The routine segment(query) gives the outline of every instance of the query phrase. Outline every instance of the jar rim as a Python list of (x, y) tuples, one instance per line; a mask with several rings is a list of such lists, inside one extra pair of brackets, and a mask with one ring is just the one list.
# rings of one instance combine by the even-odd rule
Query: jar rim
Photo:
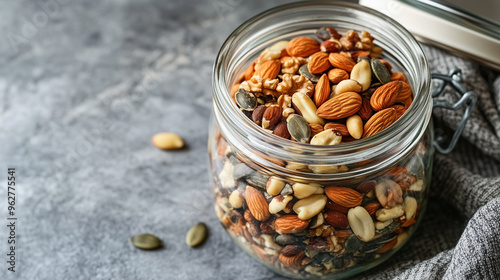
[[(353, 3), (332, 1), (309, 1), (292, 3), (276, 7), (256, 15), (242, 24), (230, 35), (221, 48), (215, 62), (213, 72), (213, 87), (214, 109), (216, 119), (230, 125), (239, 136), (229, 140), (241, 150), (256, 150), (270, 156), (285, 160), (300, 161), (304, 160), (313, 164), (334, 164), (355, 163), (365, 159), (369, 155), (376, 156), (393, 151), (394, 147), (398, 147), (397, 155), (401, 156), (413, 149), (429, 124), (432, 110), (430, 90), (430, 72), (426, 57), (418, 42), (407, 30), (394, 20), (385, 15), (370, 8)], [(229, 90), (234, 81), (230, 81), (230, 76), (225, 70), (234, 70), (234, 64), (240, 62), (245, 59), (245, 53), (241, 53), (245, 42), (240, 37), (248, 35), (248, 31), (269, 19), (298, 9), (315, 10), (323, 10), (351, 12), (379, 19), (377, 28), (388, 28), (378, 31), (390, 33), (399, 38), (401, 43), (411, 50), (411, 61), (413, 69), (404, 69), (412, 74), (412, 86), (415, 97), (412, 104), (404, 115), (389, 127), (371, 137), (333, 146), (321, 146), (291, 141), (269, 133), (260, 128), (239, 110), (231, 97)], [(269, 36), (273, 29), (266, 30), (261, 28), (251, 38)], [(287, 22), (282, 22), (281, 27), (300, 23), (302, 19), (294, 19)], [(273, 164), (268, 161), (256, 158), (259, 165), (268, 166)], [(374, 164), (371, 169), (377, 169), (380, 164)], [(272, 166), (273, 170), (280, 169), (279, 166)], [(398, 143), (393, 140), (398, 139), (405, 143)], [(332, 20), (337, 14), (331, 14)], [(226, 129), (224, 134), (231, 133)]]

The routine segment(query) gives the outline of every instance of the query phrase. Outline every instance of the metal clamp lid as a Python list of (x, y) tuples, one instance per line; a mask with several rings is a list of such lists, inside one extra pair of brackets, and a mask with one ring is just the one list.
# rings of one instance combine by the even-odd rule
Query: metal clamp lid
[(441, 83), (437, 89), (433, 91), (432, 96), (434, 98), (440, 95), (445, 89), (446, 85), (450, 84), (461, 97), (457, 102), (453, 104), (448, 102), (434, 99), (433, 104), (434, 107), (441, 107), (452, 110), (457, 110), (465, 105), (466, 107), (463, 117), (460, 123), (451, 139), (450, 143), (447, 147), (443, 147), (442, 144), (446, 139), (446, 135), (437, 135), (434, 144), (435, 148), (441, 153), (446, 154), (451, 152), (455, 146), (468, 120), (477, 100), (477, 95), (472, 91), (467, 90), (462, 83), (463, 82), (461, 69), (456, 68), (451, 70), (448, 75), (433, 73), (431, 75), (432, 79), (437, 79), (441, 80)]

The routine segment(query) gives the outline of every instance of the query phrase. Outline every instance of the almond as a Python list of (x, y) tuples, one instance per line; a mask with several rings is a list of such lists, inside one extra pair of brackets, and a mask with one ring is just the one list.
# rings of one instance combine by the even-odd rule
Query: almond
[(370, 53), (366, 51), (351, 51), (351, 56), (355, 62), (356, 61), (357, 61), (360, 56), (367, 57), (369, 57)]
[(396, 72), (392, 73), (390, 77), (392, 81), (397, 80), (403, 81), (406, 82), (407, 80), (405, 75), (401, 72)]
[(336, 187), (332, 186), (330, 187), (326, 187), (325, 190), (326, 195), (334, 202), (342, 206), (350, 208), (355, 207), (361, 204), (363, 197), (360, 193), (353, 189), (345, 187)]
[(235, 95), (236, 93), (239, 89), (240, 83), (236, 83), (238, 84), (234, 84), (231, 89), (231, 93), (230, 93), (233, 100), (235, 100)]
[(297, 254), (292, 256), (285, 256), (282, 254), (280, 254), (278, 258), (281, 263), (286, 267), (290, 269), (300, 269), (303, 267), (302, 262), (302, 261), (304, 258), (304, 252), (302, 251)]
[(356, 113), (360, 108), (362, 104), (362, 98), (358, 93), (354, 92), (346, 92), (335, 96), (324, 103), (318, 108), (317, 113), (318, 116), (327, 119), (340, 119), (348, 117)]
[(270, 215), (269, 208), (266, 200), (262, 193), (253, 187), (247, 185), (245, 195), (247, 204), (251, 214), (259, 221), (264, 221), (269, 219)]
[(325, 208), (330, 211), (341, 212), (339, 213), (347, 214), (350, 208), (342, 206), (333, 202), (329, 200), (326, 205)]
[(342, 47), (339, 41), (335, 39), (329, 39), (324, 41), (323, 41), (320, 46), (320, 50), (323, 52), (327, 53), (334, 52), (338, 52)]
[(411, 97), (407, 98), (404, 102), (404, 106), (407, 108), (409, 108), (412, 103), (413, 99), (414, 98)]
[(262, 123), (262, 119), (264, 114), (267, 109), (267, 107), (263, 105), (259, 105), (252, 113), (252, 121), (258, 125), (261, 125)]
[(296, 245), (286, 245), (280, 252), (280, 254), (287, 257), (294, 256), (298, 254), (302, 251), (300, 247)]
[(331, 89), (327, 74), (323, 74), (318, 81), (318, 82), (315, 87), (315, 91), (313, 95), (313, 99), (317, 107), (321, 106), (329, 97), (330, 95)]
[(324, 218), (327, 223), (334, 227), (339, 228), (347, 228), (349, 225), (349, 223), (346, 215), (342, 213), (333, 211), (329, 211), (324, 214)]
[(379, 209), (381, 205), (377, 202), (372, 202), (374, 203), (370, 203), (364, 206), (365, 209), (371, 216), (375, 214), (375, 212)]
[(327, 53), (321, 52), (317, 52), (310, 56), (308, 64), (308, 68), (310, 73), (313, 74), (319, 74), (331, 68), (331, 65), (329, 61), (329, 56)]
[(322, 125), (317, 124), (313, 123), (309, 123), (309, 125), (311, 129), (311, 137), (312, 137), (317, 134), (323, 131), (324, 129)]
[(410, 85), (407, 82), (401, 81), (402, 88), (400, 93), (396, 100), (396, 102), (401, 102), (403, 103), (408, 99), (412, 97), (412, 89)]
[(348, 130), (346, 126), (346, 125), (340, 123), (330, 122), (325, 124), (324, 129), (333, 129), (339, 131), (342, 135), (343, 136), (348, 136), (350, 135)]
[(362, 105), (358, 112), (356, 113), (364, 120), (362, 121), (367, 121), (373, 114), (373, 110), (371, 107), (370, 102), (368, 99), (364, 98), (362, 98)]
[(288, 42), (286, 49), (288, 55), (298, 57), (306, 57), (311, 55), (319, 51), (320, 51), (320, 44), (315, 39), (308, 37), (296, 37)]
[(244, 80), (250, 80), (253, 75), (254, 75), (255, 69), (255, 62), (253, 62), (246, 70), (243, 74), (244, 78)]
[(407, 110), (405, 106), (401, 105), (394, 105), (390, 107), (393, 108), (396, 110), (396, 119), (399, 119), (406, 111)]
[(377, 181), (373, 180), (369, 180), (361, 183), (355, 188), (356, 190), (362, 193), (368, 193), (373, 190), (376, 185), (377, 185)]
[(265, 111), (263, 115), (262, 122), (262, 127), (266, 129), (271, 129), (281, 120), (282, 108), (277, 106), (269, 106)]
[(329, 70), (328, 74), (328, 78), (333, 84), (337, 84), (341, 82), (343, 80), (349, 79), (349, 73), (346, 71), (342, 69), (336, 68)]
[(301, 232), (306, 229), (309, 224), (309, 220), (303, 220), (299, 219), (297, 215), (292, 214), (288, 214), (276, 219), (274, 223), (275, 229), (276, 232), (280, 234), (286, 234), (297, 233)]
[(290, 139), (290, 135), (288, 131), (286, 120), (280, 122), (274, 127), (273, 134), (286, 139)]
[(388, 108), (374, 114), (364, 125), (364, 133), (362, 138), (366, 138), (376, 134), (389, 126), (396, 121), (396, 110), (393, 108)]
[(380, 62), (386, 67), (389, 72), (393, 71), (392, 70), (392, 65), (387, 61), (383, 59), (379, 59)]
[(391, 106), (395, 103), (402, 90), (402, 81), (392, 81), (379, 87), (378, 87), (372, 95), (370, 100), (370, 104), (374, 111), (378, 111), (382, 110)]
[(330, 63), (333, 67), (342, 69), (350, 73), (355, 65), (355, 63), (352, 59), (352, 58), (345, 56), (339, 53), (330, 53), (329, 56), (329, 61)]
[(280, 60), (269, 60), (260, 64), (258, 68), (254, 73), (253, 76), (258, 76), (263, 79), (275, 79), (280, 72), (281, 68), (281, 64)]

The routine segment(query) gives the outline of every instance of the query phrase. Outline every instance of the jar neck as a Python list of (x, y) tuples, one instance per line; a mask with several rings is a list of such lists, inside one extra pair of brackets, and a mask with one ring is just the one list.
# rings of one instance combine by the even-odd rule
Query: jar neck
[[(273, 173), (291, 177), (299, 176), (314, 180), (329, 180), (342, 177), (365, 176), (397, 162), (414, 149), (418, 142), (422, 138), (430, 120), (432, 109), (430, 90), (430, 73), (425, 56), (420, 46), (410, 33), (396, 22), (384, 15), (368, 8), (354, 4), (341, 2), (309, 2), (290, 4), (267, 11), (249, 20), (234, 31), (223, 45), (214, 65), (213, 80), (214, 115), (221, 131), (232, 148), (244, 155), (262, 170), (268, 170)], [(359, 32), (365, 30), (371, 33), (375, 38), (375, 43), (384, 50), (383, 58), (391, 63), (394, 69), (405, 73), (414, 93), (414, 101), (406, 113), (387, 129), (368, 138), (333, 146), (319, 146), (291, 141), (266, 132), (254, 123), (240, 111), (230, 96), (229, 90), (238, 76), (259, 54), (264, 48), (276, 42), (298, 36), (313, 36), (315, 29), (324, 25), (333, 26), (342, 33), (352, 28)], [(275, 163), (275, 159), (289, 163), (298, 163), (308, 165), (336, 165), (349, 167), (348, 171), (334, 174), (317, 174), (291, 170)]]

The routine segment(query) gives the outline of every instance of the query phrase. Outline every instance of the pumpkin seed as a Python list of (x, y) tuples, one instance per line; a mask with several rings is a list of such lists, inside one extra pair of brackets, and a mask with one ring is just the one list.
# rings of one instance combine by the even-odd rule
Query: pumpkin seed
[(397, 238), (397, 235), (393, 233), (389, 234), (383, 235), (381, 237), (374, 240), (369, 243), (381, 244), (385, 244)]
[(206, 239), (208, 235), (208, 229), (204, 223), (200, 222), (190, 228), (186, 235), (186, 242), (189, 246), (194, 247), (196, 247), (202, 244)]
[(356, 235), (352, 235), (348, 237), (345, 242), (345, 245), (347, 252), (351, 253), (357, 251), (363, 243)]
[(285, 235), (278, 235), (275, 240), (276, 243), (282, 246), (298, 244), (298, 239), (292, 235), (288, 235), (284, 234)]
[(156, 249), (162, 246), (162, 243), (160, 239), (154, 235), (147, 233), (142, 233), (129, 238), (129, 240), (135, 247), (146, 250), (151, 250)]
[(280, 194), (283, 195), (291, 194), (293, 193), (293, 189), (291, 185), (289, 184), (285, 184), (285, 185), (281, 191)]
[(310, 80), (312, 82), (317, 83), (321, 77), (321, 75), (319, 74), (311, 74), (308, 68), (307, 62), (306, 64), (302, 65), (299, 69), (299, 73), (303, 76)]
[(377, 59), (372, 59), (371, 61), (371, 65), (372, 71), (379, 81), (383, 84), (387, 83), (391, 81), (390, 73), (386, 66), (381, 62)]
[(256, 172), (252, 172), (249, 176), (246, 177), (246, 182), (251, 185), (259, 188), (266, 189), (267, 183), (270, 177), (271, 176), (265, 175), (260, 173), (255, 171)]
[(310, 127), (308, 123), (302, 116), (296, 114), (292, 114), (287, 120), (287, 127), (290, 134), (296, 141), (300, 142), (307, 143), (310, 137), (311, 132)]
[(366, 243), (366, 244), (367, 245), (363, 246), (362, 251), (365, 253), (372, 253), (377, 251), (381, 248), (382, 248), (384, 244), (382, 243), (383, 244), (371, 242), (370, 243)]
[(344, 263), (345, 261), (343, 257), (338, 257), (340, 258), (334, 258), (332, 261), (332, 265), (333, 263), (334, 268), (338, 269), (342, 269), (344, 267)]
[(257, 106), (257, 99), (254, 94), (250, 92), (240, 88), (236, 94), (235, 93), (235, 98), (237, 103), (243, 111), (244, 110), (249, 111), (253, 111)]
[(247, 164), (241, 163), (239, 163), (235, 165), (233, 169), (233, 178), (236, 180), (247, 177), (253, 173), (255, 171), (246, 165)]

